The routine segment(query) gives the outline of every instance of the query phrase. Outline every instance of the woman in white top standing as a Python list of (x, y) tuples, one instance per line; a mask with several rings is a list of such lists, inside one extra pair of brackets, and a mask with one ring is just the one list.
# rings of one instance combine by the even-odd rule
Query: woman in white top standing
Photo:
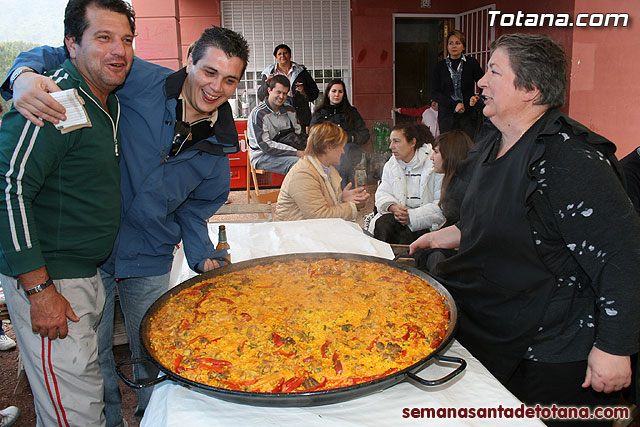
[(445, 219), (439, 206), (443, 174), (435, 172), (433, 163), (430, 157), (432, 150), (429, 145), (434, 139), (428, 128), (422, 124), (401, 124), (393, 128), (390, 137), (390, 148), (393, 154), (384, 167), (381, 182), (375, 194), (375, 203), (378, 213), (371, 222), (369, 229), (375, 237), (388, 243), (409, 244), (423, 234), (440, 228)]

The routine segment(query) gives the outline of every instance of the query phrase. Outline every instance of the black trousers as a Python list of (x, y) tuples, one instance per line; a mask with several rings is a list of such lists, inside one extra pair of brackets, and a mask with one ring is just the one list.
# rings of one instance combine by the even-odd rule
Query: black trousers
[[(614, 392), (609, 394), (596, 392), (592, 388), (584, 389), (580, 386), (584, 380), (587, 365), (586, 361), (566, 363), (547, 363), (522, 360), (514, 374), (505, 385), (514, 395), (528, 406), (532, 407), (538, 404), (545, 406), (549, 406), (554, 403), (558, 406), (592, 407), (601, 406), (618, 406), (619, 393)], [(614, 420), (587, 420), (573, 421), (554, 419), (546, 419), (542, 422), (550, 426), (598, 426), (611, 425)]]
[(441, 134), (452, 130), (458, 129), (464, 131), (473, 141), (477, 133), (478, 127), (478, 117), (477, 112), (473, 109), (470, 110), (463, 113), (453, 113), (449, 115), (439, 113), (438, 118), (438, 123)]
[(429, 231), (428, 229), (416, 231), (412, 231), (406, 226), (401, 224), (394, 218), (393, 214), (387, 213), (376, 220), (374, 231), (374, 236), (376, 239), (384, 241), (391, 244), (410, 244), (418, 238)]

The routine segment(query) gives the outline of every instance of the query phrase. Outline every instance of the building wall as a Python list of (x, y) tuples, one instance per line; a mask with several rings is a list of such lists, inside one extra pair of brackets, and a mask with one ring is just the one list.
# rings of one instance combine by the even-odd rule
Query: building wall
[(210, 1), (196, 0), (132, 0), (132, 4), (136, 14), (137, 31), (136, 46), (136, 55), (140, 57), (176, 70), (183, 67), (189, 45), (197, 39), (204, 29), (213, 25), (220, 25), (220, 13), (219, 0)]
[(136, 27), (137, 35), (135, 43), (137, 56), (168, 67), (174, 69), (180, 68), (180, 58), (179, 15), (178, 4), (177, 0), (156, 1), (152, 0), (132, 0), (132, 5), (136, 14)]
[[(614, 142), (618, 148), (617, 155), (620, 159), (639, 145), (638, 138), (640, 134), (640, 86), (637, 73), (640, 68), (640, 27), (632, 21), (627, 28), (578, 28), (574, 30), (570, 101), (569, 115)], [(629, 13), (630, 20), (640, 17), (640, 3), (636, 0), (620, 0), (616, 2), (607, 2), (606, 7), (598, 0), (576, 0), (576, 13)]]
[(179, 0), (181, 51), (181, 57), (184, 63), (187, 58), (186, 54), (190, 44), (196, 41), (204, 30), (214, 25), (218, 26), (221, 25), (220, 5), (219, 0), (212, 1), (192, 0)]

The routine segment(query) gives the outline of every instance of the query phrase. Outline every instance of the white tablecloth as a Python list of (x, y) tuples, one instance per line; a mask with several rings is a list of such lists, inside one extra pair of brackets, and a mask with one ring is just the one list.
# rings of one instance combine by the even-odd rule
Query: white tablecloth
[[(468, 365), (465, 371), (447, 384), (435, 387), (424, 387), (405, 382), (378, 393), (342, 403), (315, 407), (287, 408), (256, 407), (226, 402), (183, 387), (172, 381), (166, 381), (156, 386), (141, 425), (149, 427), (174, 426), (184, 427), (209, 426), (302, 426), (423, 425), (427, 423), (440, 426), (463, 425), (481, 426), (496, 425), (543, 425), (538, 419), (509, 419), (449, 418), (441, 419), (403, 418), (403, 409), (424, 408), (519, 408), (521, 403), (496, 380), (463, 346), (454, 341), (444, 354), (464, 358)], [(232, 223), (226, 224), (233, 262), (278, 254), (306, 252), (343, 252), (377, 256), (392, 259), (393, 253), (389, 245), (365, 236), (356, 224), (336, 219), (323, 219), (288, 222), (260, 223)], [(173, 286), (195, 275), (188, 267), (181, 248), (176, 254), (171, 280)], [(453, 369), (453, 365), (446, 366), (431, 362), (419, 375), (426, 379), (441, 378)], [(210, 224), (209, 232), (213, 242), (217, 241), (217, 224)]]
[[(213, 426), (361, 426), (427, 425), (448, 426), (539, 426), (543, 425), (538, 419), (505, 419), (453, 418), (437, 419), (403, 418), (403, 408), (497, 408), (500, 404), (504, 408), (519, 408), (521, 403), (509, 392), (460, 344), (455, 340), (445, 354), (451, 356), (459, 356), (466, 360), (468, 365), (464, 372), (446, 384), (435, 387), (419, 387), (406, 381), (381, 392), (342, 403), (322, 406), (294, 408), (279, 408), (257, 407), (226, 402), (185, 388), (171, 381), (164, 382), (156, 386), (141, 425), (145, 427), (175, 426), (180, 427)], [(433, 363), (420, 372), (420, 377), (427, 379), (441, 378), (453, 369)]]

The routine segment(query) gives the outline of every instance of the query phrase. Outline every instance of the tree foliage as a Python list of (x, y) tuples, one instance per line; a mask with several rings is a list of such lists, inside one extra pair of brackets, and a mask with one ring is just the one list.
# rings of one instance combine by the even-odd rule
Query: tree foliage
[[(21, 52), (29, 50), (39, 44), (22, 41), (8, 41), (6, 42), (0, 42), (0, 78), (3, 82), (17, 55)], [(8, 102), (3, 99), (0, 99), (0, 104), (2, 104), (3, 109), (3, 113), (0, 113), (0, 117), (11, 107), (11, 101)]]

